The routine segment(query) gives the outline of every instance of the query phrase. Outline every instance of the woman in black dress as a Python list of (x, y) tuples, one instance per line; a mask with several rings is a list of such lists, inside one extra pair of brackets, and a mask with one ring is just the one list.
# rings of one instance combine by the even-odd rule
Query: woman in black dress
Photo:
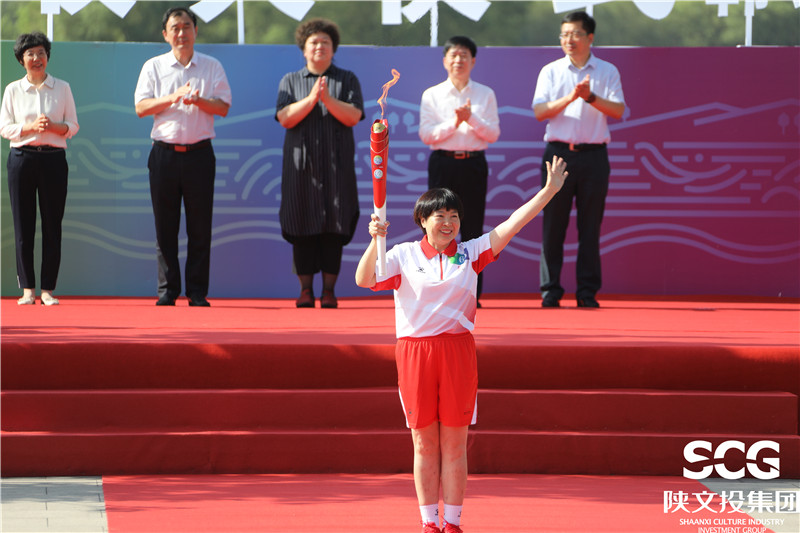
[(280, 82), (275, 117), (286, 130), (283, 157), (280, 221), (283, 237), (293, 245), (293, 265), (301, 286), (301, 293), (296, 303), (297, 307), (314, 307), (313, 277), (317, 272), (322, 272), (321, 308), (337, 308), (334, 287), (340, 270), (343, 247), (351, 241), (359, 214), (354, 158), (355, 146), (352, 127), (365, 118), (360, 83), (354, 74), (333, 64), (334, 55), (339, 43), (339, 32), (335, 23), (324, 19), (314, 19), (299, 25), (295, 34), (297, 44), (302, 49), (306, 64), (301, 70), (286, 74)]

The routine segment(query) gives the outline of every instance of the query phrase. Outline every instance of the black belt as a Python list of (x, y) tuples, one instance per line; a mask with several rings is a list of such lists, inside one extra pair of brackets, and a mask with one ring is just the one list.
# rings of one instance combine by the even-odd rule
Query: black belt
[(154, 144), (166, 149), (172, 150), (176, 152), (187, 152), (197, 150), (211, 145), (211, 139), (206, 139), (193, 144), (177, 144), (167, 143), (162, 141), (156, 140), (153, 141)]
[(577, 144), (569, 143), (558, 141), (550, 141), (549, 143), (553, 145), (557, 146), (561, 148), (565, 148), (573, 152), (578, 152), (598, 150), (602, 149), (606, 147), (606, 143), (596, 144), (585, 143), (583, 144)]
[(16, 148), (26, 152), (52, 152), (63, 151), (64, 148), (47, 145), (23, 145)]
[(444, 156), (456, 159), (465, 159), (477, 157), (484, 156), (485, 152), (481, 150), (482, 151), (455, 151), (439, 150), (435, 150), (435, 152)]

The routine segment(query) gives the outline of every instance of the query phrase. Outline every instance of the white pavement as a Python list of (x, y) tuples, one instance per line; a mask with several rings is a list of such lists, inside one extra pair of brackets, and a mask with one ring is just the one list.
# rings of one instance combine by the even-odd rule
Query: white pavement
[(2, 520), (0, 530), (4, 533), (27, 533), (66, 532), (85, 533), (108, 532), (108, 526), (101, 477), (46, 477), (42, 478), (3, 478), (0, 482), (0, 500), (2, 508)]

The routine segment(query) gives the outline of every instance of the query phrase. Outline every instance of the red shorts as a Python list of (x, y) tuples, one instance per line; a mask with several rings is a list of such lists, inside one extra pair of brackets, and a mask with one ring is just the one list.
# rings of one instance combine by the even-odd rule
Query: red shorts
[(396, 350), (396, 360), (401, 401), (409, 428), (420, 429), (438, 421), (447, 426), (458, 427), (474, 424), (477, 410), (477, 362), (475, 344), (471, 332), (453, 335), (446, 334), (434, 337), (416, 338), (409, 337), (398, 339)]

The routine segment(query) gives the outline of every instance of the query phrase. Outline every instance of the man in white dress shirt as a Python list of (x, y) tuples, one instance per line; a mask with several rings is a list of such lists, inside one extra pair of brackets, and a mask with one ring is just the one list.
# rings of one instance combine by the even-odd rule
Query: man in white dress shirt
[(211, 142), (214, 137), (214, 115), (226, 116), (231, 102), (231, 90), (222, 65), (215, 58), (193, 51), (197, 33), (196, 16), (185, 7), (168, 9), (162, 20), (162, 33), (166, 42), (171, 45), (171, 52), (149, 59), (142, 68), (135, 92), (135, 107), (138, 117), (153, 116), (154, 122), (151, 134), (153, 145), (149, 158), (150, 186), (156, 228), (158, 267), (158, 305), (174, 305), (181, 292), (181, 277), (178, 256), (178, 240), (182, 199), (185, 207), (188, 243), (186, 265), (186, 293), (190, 306), (209, 307), (208, 294), (215, 166), (215, 157)]
[(596, 294), (601, 287), (600, 230), (609, 183), (610, 169), (607, 147), (610, 138), (607, 117), (622, 118), (625, 108), (620, 75), (615, 65), (597, 58), (592, 52), (595, 27), (595, 20), (584, 12), (573, 12), (563, 18), (559, 37), (565, 57), (544, 66), (539, 74), (532, 104), (535, 117), (540, 121), (548, 120), (544, 139), (547, 143), (542, 162), (542, 185), (546, 182), (547, 173), (545, 163), (557, 155), (566, 162), (569, 174), (564, 186), (543, 211), (543, 237), (540, 267), (540, 285), (543, 307), (559, 307), (564, 291), (560, 278), (563, 261), (563, 248), (574, 197), (577, 214), (578, 243), (576, 300), (579, 307), (598, 308)]
[[(461, 240), (465, 241), (479, 237), (485, 232), (483, 228), (488, 178), (488, 166), (485, 155), (485, 149), (499, 138), (500, 131), (496, 97), (492, 89), (471, 79), (470, 75), (476, 63), (477, 45), (467, 36), (453, 36), (445, 43), (443, 64), (448, 76), (445, 81), (424, 91), (421, 101), (419, 134), (422, 141), (432, 149), (428, 165), (428, 188), (448, 188), (458, 195), (468, 216), (461, 223)], [(482, 275), (478, 282), (478, 297), (482, 289)]]

